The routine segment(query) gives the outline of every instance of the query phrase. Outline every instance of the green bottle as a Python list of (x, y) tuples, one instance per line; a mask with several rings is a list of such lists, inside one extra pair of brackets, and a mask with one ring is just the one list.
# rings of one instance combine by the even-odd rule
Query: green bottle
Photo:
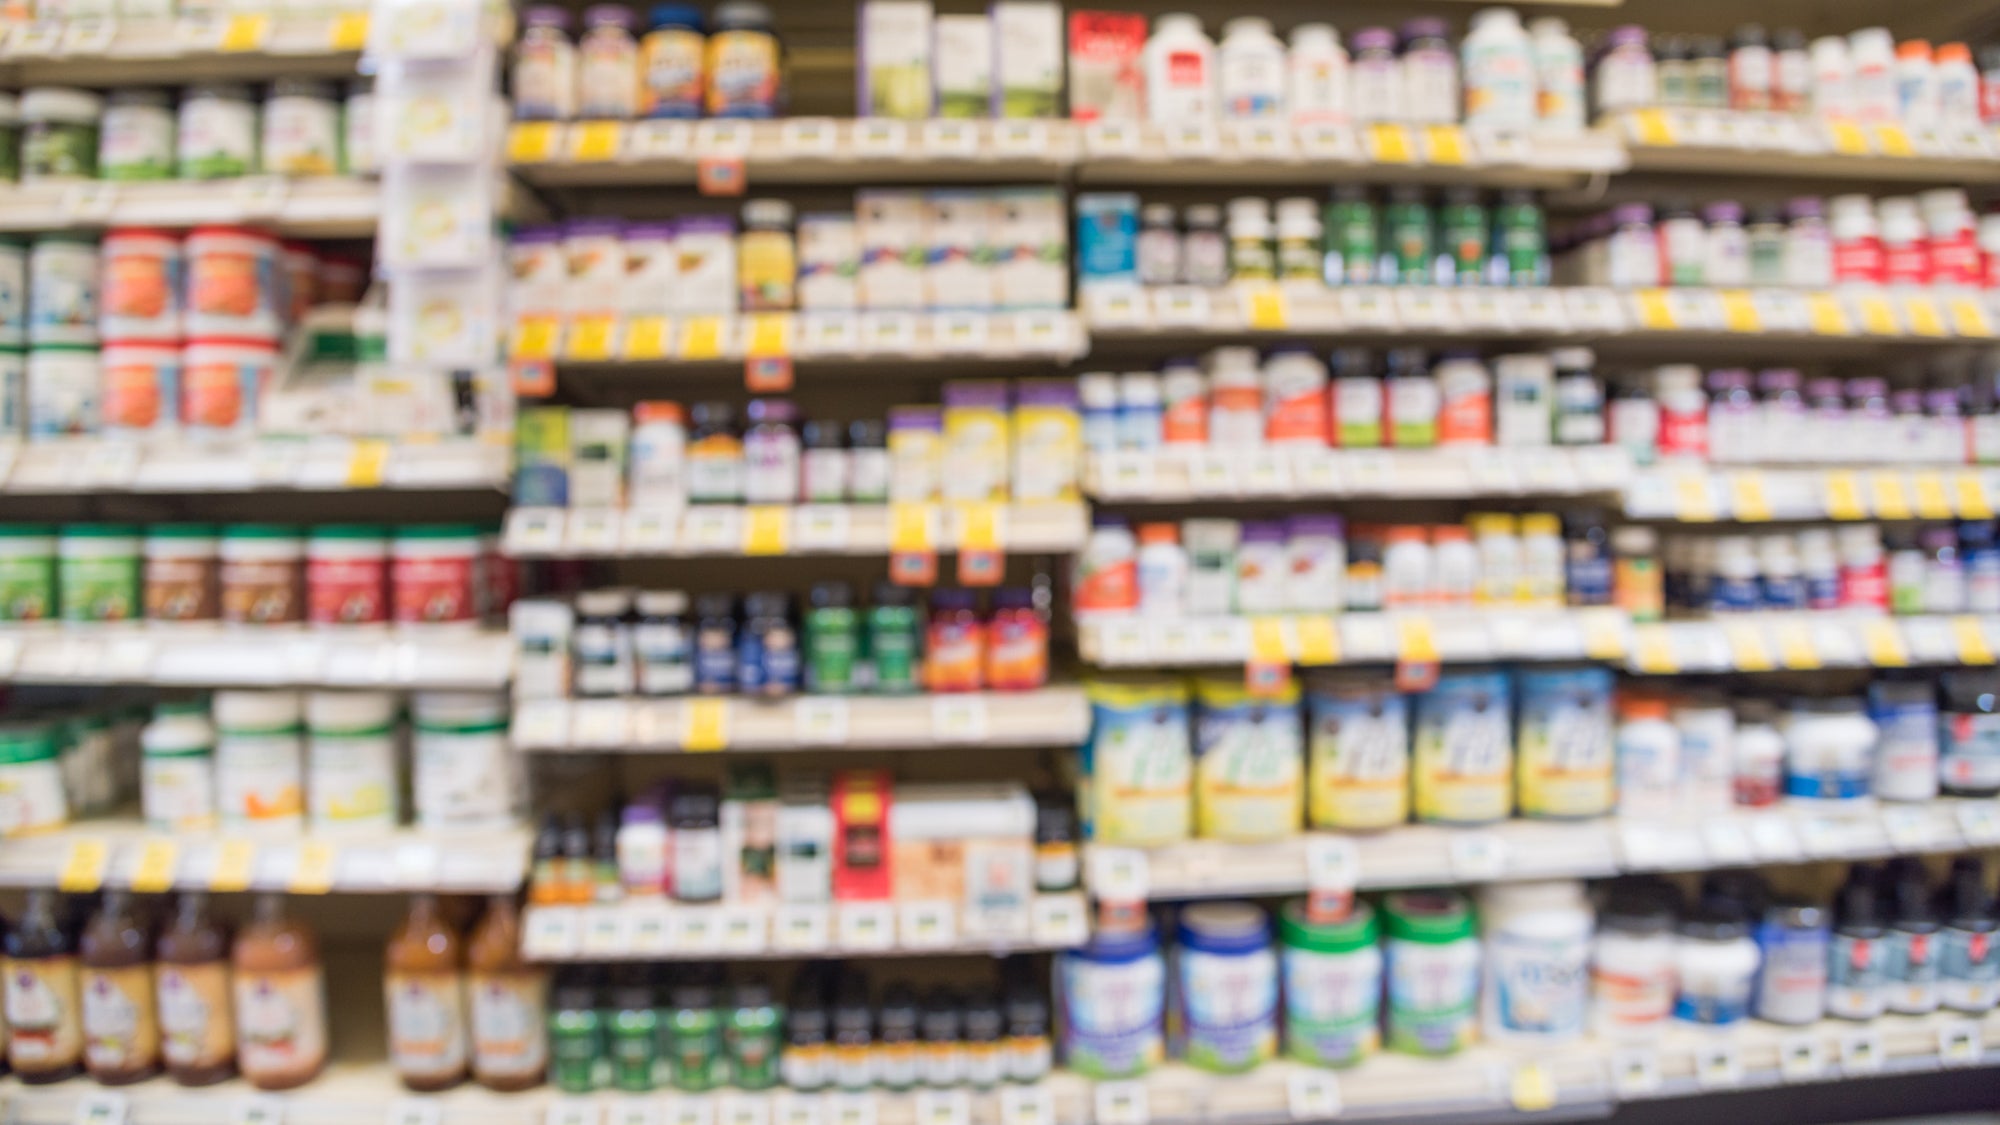
[(1449, 190), (1439, 216), (1440, 236), (1438, 282), (1462, 286), (1480, 284), (1488, 257), (1488, 217), (1475, 189), (1462, 187)]
[(714, 986), (704, 982), (690, 982), (675, 986), (670, 995), (670, 1011), (665, 1025), (667, 1056), (673, 1088), (685, 1092), (704, 1092), (722, 1084), (724, 1065), (721, 1018), (716, 1006), (717, 998)]
[(596, 991), (585, 978), (573, 978), (559, 984), (554, 993), (554, 1007), (550, 1014), (550, 1080), (560, 1092), (576, 1094), (589, 1093), (599, 1088), (605, 1078), (606, 1060), (603, 1021), (595, 1005)]
[(660, 1050), (659, 1019), (653, 988), (642, 984), (629, 984), (613, 990), (611, 1014), (608, 1021), (612, 1087), (622, 1091), (644, 1093), (655, 1089)]
[(739, 1089), (754, 1090), (770, 1089), (778, 1084), (784, 1008), (774, 1000), (770, 987), (763, 981), (745, 981), (735, 986), (723, 1032), (733, 1083)]
[(1324, 281), (1332, 286), (1347, 284), (1364, 285), (1375, 282), (1380, 252), (1377, 209), (1362, 184), (1343, 184), (1336, 187), (1325, 211), (1323, 238), (1325, 243)]
[(1496, 259), (1504, 262), (1504, 277), (1496, 278), (1496, 283), (1518, 286), (1548, 285), (1549, 269), (1546, 232), (1543, 211), (1529, 191), (1512, 189), (1502, 193), (1494, 212), (1494, 252)]
[(817, 694), (844, 694), (854, 690), (856, 665), (860, 654), (860, 624), (850, 583), (832, 581), (815, 584), (811, 589), (804, 624), (806, 665), (805, 678), (807, 692)]
[(873, 690), (885, 694), (908, 694), (918, 691), (917, 671), (921, 650), (919, 620), (912, 591), (907, 587), (885, 582), (878, 585), (874, 604), (867, 613), (867, 651), (872, 664)]
[(1384, 244), (1392, 268), (1381, 280), (1387, 284), (1428, 284), (1433, 281), (1434, 234), (1432, 213), (1419, 188), (1406, 186), (1392, 189), (1390, 201), (1384, 215)]

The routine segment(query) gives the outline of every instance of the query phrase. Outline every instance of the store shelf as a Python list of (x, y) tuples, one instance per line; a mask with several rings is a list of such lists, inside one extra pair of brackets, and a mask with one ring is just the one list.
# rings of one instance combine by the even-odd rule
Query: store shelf
[(1686, 522), (1800, 520), (1990, 519), (2000, 504), (2000, 470), (1959, 465), (1902, 466), (1742, 467), (1695, 463), (1637, 470), (1626, 493), (1624, 507), (1628, 518)]
[(1334, 450), (1319, 446), (1233, 448), (1208, 446), (1171, 446), (1160, 449), (1092, 454), (1085, 463), (1084, 490), (1096, 500), (1135, 503), (1168, 503), (1246, 499), (1290, 499), (1455, 498), (1576, 495), (1621, 492), (1632, 475), (1631, 453), (1618, 446), (1558, 447), (1469, 447), (1416, 450)]
[(814, 364), (893, 364), (950, 360), (957, 364), (1078, 358), (1087, 349), (1075, 314), (1064, 310), (926, 313), (907, 311), (850, 311), (638, 317), (562, 323), (532, 319), (516, 326), (511, 352), (515, 361), (552, 361), (566, 373), (603, 376), (702, 371), (740, 373), (750, 357), (783, 358)]
[(1851, 808), (1793, 805), (1764, 812), (1744, 812), (1687, 823), (1662, 823), (1610, 817), (1586, 821), (1509, 820), (1483, 827), (1408, 825), (1373, 834), (1306, 833), (1260, 844), (1197, 840), (1147, 849), (1088, 846), (1085, 869), (1097, 895), (1109, 884), (1118, 896), (1168, 900), (1296, 893), (1319, 881), (1321, 871), (1341, 870), (1360, 889), (1384, 889), (1554, 878), (1600, 878), (1624, 872), (1701, 870), (1765, 863), (1871, 859), (1901, 854), (1929, 854), (2000, 845), (2000, 808), (1989, 800), (1943, 798), (1916, 804), (1858, 802)]
[(1628, 113), (1602, 129), (1623, 139), (1631, 172), (1828, 180), (1845, 179), (1869, 182), (1956, 185), (1986, 181), (2000, 175), (2000, 131), (1975, 126), (1956, 130), (1906, 130), (1899, 126), (1833, 125), (1791, 115), (1663, 109)]
[(254, 176), (231, 180), (112, 183), (103, 181), (0, 186), (0, 232), (30, 232), (134, 226), (182, 228), (206, 224), (252, 224), (290, 235), (333, 238), (373, 237), (380, 215), (380, 193), (374, 180), (348, 177), (287, 178), (275, 176)]
[(1093, 340), (1141, 339), (1163, 345), (1207, 338), (1263, 335), (1421, 337), (1426, 343), (1441, 335), (1480, 339), (1534, 338), (1626, 339), (1665, 343), (1776, 338), (1804, 340), (1910, 342), (1993, 338), (1996, 328), (1995, 294), (1986, 291), (1918, 290), (1913, 292), (1677, 289), (1621, 290), (1600, 287), (1464, 288), (1355, 286), (1335, 288), (1312, 282), (1262, 282), (1219, 288), (1097, 286), (1080, 293), (1086, 327)]
[(1628, 669), (1645, 675), (1716, 672), (1812, 671), (1824, 668), (1991, 665), (2000, 649), (2000, 617), (1975, 615), (1896, 615), (1835, 610), (1749, 613), (1720, 618), (1633, 626)]
[(1081, 549), (1088, 532), (1087, 510), (1079, 501), (1049, 501), (1011, 504), (812, 505), (784, 506), (693, 505), (684, 509), (577, 509), (514, 507), (509, 513), (503, 539), (511, 557), (757, 557), (810, 554), (868, 556), (907, 550), (956, 551), (971, 541), (1004, 552), (1061, 554)]
[(366, 7), (344, 12), (300, 14), (248, 10), (209, 17), (108, 19), (95, 18), (25, 23), (8, 28), (0, 47), (0, 71), (9, 85), (61, 84), (85, 87), (266, 80), (284, 77), (352, 77), (370, 28)]
[(808, 696), (769, 702), (745, 698), (524, 700), (517, 704), (511, 728), (514, 745), (529, 751), (770, 751), (800, 749), (904, 749), (1014, 746), (1067, 747), (1082, 743), (1091, 729), (1088, 706), (1081, 688), (1061, 684), (1033, 691), (911, 696)]
[(1311, 666), (1438, 661), (1450, 663), (1496, 660), (1548, 661), (1622, 659), (1627, 643), (1627, 621), (1617, 609), (1456, 611), (1274, 615), (1266, 617), (1163, 617), (1138, 615), (1087, 618), (1078, 622), (1080, 651), (1086, 662), (1109, 668), (1149, 668), (1244, 664), (1254, 659)]
[(426, 889), (465, 894), (512, 893), (524, 885), (531, 837), (527, 829), (452, 832), (370, 828), (310, 833), (272, 828), (248, 828), (210, 833), (156, 833), (135, 820), (86, 821), (49, 834), (9, 840), (0, 850), (0, 886), (88, 890), (99, 884), (150, 891), (183, 890), (389, 893)]
[(1420, 127), (1386, 124), (1361, 127), (1333, 125), (1293, 126), (1280, 122), (1231, 122), (1215, 125), (1098, 122), (1080, 127), (1082, 156), (1076, 170), (1078, 181), (1088, 184), (1225, 183), (1273, 187), (1284, 185), (1324, 186), (1331, 178), (1476, 183), (1489, 186), (1551, 188), (1581, 186), (1590, 176), (1622, 170), (1627, 160), (1617, 139), (1591, 132), (1571, 137), (1483, 135), (1455, 125)]
[(778, 904), (689, 905), (660, 899), (585, 906), (538, 906), (529, 908), (523, 930), (523, 955), (539, 961), (693, 960), (878, 955), (995, 954), (1076, 947), (1088, 939), (1088, 905), (1080, 893), (1034, 895), (1031, 904), (997, 925), (989, 918), (979, 930), (957, 904), (946, 900)]
[(0, 630), (0, 682), (225, 687), (310, 687), (421, 690), (501, 690), (508, 684), (513, 650), (506, 633), (438, 626), (395, 631), (363, 627), (316, 630), (279, 626), (146, 625), (73, 625), (49, 624)]
[(2000, 1013), (1989, 1012), (1980, 1016), (1944, 1011), (1920, 1016), (1886, 1015), (1864, 1022), (1829, 1019), (1798, 1028), (1748, 1021), (1719, 1034), (1685, 1026), (1673, 1026), (1657, 1043), (1624, 1047), (1599, 1047), (1608, 1054), (1614, 1086), (1621, 1100), (1684, 1096), (1708, 1092), (2000, 1064), (2000, 1055), (1987, 1046), (2000, 1040)]
[(510, 481), (510, 450), (499, 444), (472, 439), (421, 440), (330, 437), (303, 439), (145, 441), (85, 438), (0, 444), (0, 491), (9, 494), (200, 493), (284, 491), (408, 490), (415, 491), (504, 490)]

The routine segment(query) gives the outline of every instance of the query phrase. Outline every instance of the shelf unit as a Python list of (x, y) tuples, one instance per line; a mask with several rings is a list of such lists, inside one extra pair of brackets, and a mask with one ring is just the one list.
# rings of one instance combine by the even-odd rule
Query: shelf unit
[(75, 624), (53, 622), (33, 627), (12, 627), (0, 632), (0, 682), (62, 684), (147, 684), (165, 687), (307, 687), (429, 690), (501, 690), (511, 676), (512, 648), (505, 632), (445, 626), (398, 629), (366, 627), (315, 629), (287, 626), (172, 625), (159, 623)]
[(606, 378), (635, 378), (666, 372), (740, 373), (746, 360), (786, 357), (798, 362), (831, 365), (949, 363), (971, 365), (1000, 362), (1067, 361), (1079, 358), (1087, 348), (1076, 314), (1066, 310), (924, 313), (902, 311), (860, 312), (850, 310), (742, 315), (700, 314), (559, 322), (534, 318), (516, 327), (511, 352), (516, 361), (552, 361), (566, 374)]
[(1245, 499), (1316, 500), (1320, 499), (1493, 498), (1524, 496), (1572, 496), (1622, 493), (1634, 472), (1630, 452), (1615, 445), (1568, 447), (1468, 447), (1410, 450), (1331, 449), (1320, 446), (1238, 448), (1192, 445), (1088, 454), (1084, 469), (1084, 490), (1096, 501), (1122, 504), (1212, 502)]
[(239, 11), (209, 16), (189, 15), (173, 19), (96, 17), (14, 24), (0, 40), (0, 76), (13, 86), (61, 84), (87, 87), (184, 83), (200, 81), (250, 81), (302, 76), (333, 78), (352, 77), (370, 32), (370, 11), (365, 6), (318, 13)]
[(1079, 619), (1079, 648), (1085, 661), (1104, 668), (1167, 667), (1241, 665), (1253, 660), (1309, 666), (1506, 660), (1553, 661), (1618, 659), (1627, 649), (1629, 621), (1617, 609), (1497, 609), (1171, 618), (1133, 614)]
[(1996, 644), (2000, 644), (2000, 618), (1978, 615), (1925, 615), (1897, 616), (1839, 611), (1746, 613), (1737, 617), (1634, 625), (1627, 669), (1640, 675), (1717, 672), (1813, 671), (1823, 668), (1899, 668), (1913, 666), (1986, 666), (1995, 663)]
[(0, 445), (0, 493), (23, 495), (55, 494), (309, 492), (374, 489), (418, 491), (505, 491), (511, 478), (510, 451), (494, 443), (469, 438), (427, 442), (373, 438), (316, 437), (297, 439), (185, 439), (160, 441), (77, 438)]
[(375, 181), (358, 177), (311, 177), (252, 176), (229, 180), (199, 181), (42, 183), (0, 186), (0, 232), (34, 232), (131, 226), (183, 228), (209, 224), (254, 224), (292, 237), (359, 238), (372, 236), (381, 217), (380, 193)]
[(511, 557), (757, 557), (816, 554), (870, 556), (908, 550), (952, 551), (971, 546), (1014, 553), (1069, 553), (1081, 548), (1089, 530), (1086, 506), (1070, 500), (1005, 504), (988, 502), (963, 503), (755, 505), (693, 505), (685, 508), (581, 509), (514, 507), (509, 513), (503, 539)]
[(1833, 520), (1984, 519), (1993, 517), (2000, 497), (2000, 471), (1968, 465), (1792, 466), (1742, 466), (1690, 464), (1647, 467), (1637, 471), (1625, 493), (1624, 512), (1630, 519), (1701, 523), (1729, 520), (1746, 523), (1779, 520)]

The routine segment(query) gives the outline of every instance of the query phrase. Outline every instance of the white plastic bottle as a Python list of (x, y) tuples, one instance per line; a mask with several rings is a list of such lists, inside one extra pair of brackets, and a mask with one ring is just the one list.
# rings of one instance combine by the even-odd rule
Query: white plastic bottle
[(1139, 612), (1149, 617), (1164, 616), (1178, 617), (1186, 612), (1189, 565), (1188, 553), (1180, 542), (1178, 525), (1171, 522), (1158, 522), (1139, 525), (1138, 576)]
[(1482, 1014), (1485, 1036), (1498, 1041), (1548, 1045), (1570, 1041), (1584, 1034), (1589, 1010), (1591, 942), (1594, 920), (1581, 883), (1569, 881), (1493, 885), (1482, 891), (1480, 918), (1486, 946)]
[(1937, 125), (1939, 112), (1938, 79), (1930, 43), (1924, 40), (1908, 40), (1899, 45), (1896, 52), (1895, 79), (1897, 116), (1905, 126), (1912, 128), (1929, 128)]
[(1286, 113), (1287, 61), (1285, 45), (1275, 36), (1268, 18), (1241, 15), (1224, 25), (1224, 35), (1217, 52), (1221, 115), (1228, 120), (1282, 119)]
[(1348, 92), (1349, 88), (1348, 57), (1335, 28), (1327, 23), (1305, 23), (1294, 28), (1290, 39), (1288, 105), (1293, 124), (1341, 124), (1349, 119)]
[(1980, 78), (1967, 45), (1959, 42), (1939, 44), (1934, 58), (1937, 99), (1937, 125), (1946, 128), (1961, 128), (1976, 127), (1979, 123)]
[(1558, 17), (1541, 17), (1529, 25), (1535, 75), (1537, 127), (1546, 133), (1571, 134), (1582, 130), (1586, 123), (1583, 52), (1579, 43), (1569, 32), (1566, 22)]
[(1849, 35), (1849, 49), (1853, 79), (1853, 100), (1852, 115), (1858, 120), (1869, 122), (1894, 122), (1898, 116), (1895, 46), (1892, 36), (1885, 27), (1862, 28)]
[(1149, 118), (1158, 124), (1181, 124), (1214, 120), (1217, 115), (1215, 46), (1202, 29), (1199, 18), (1185, 13), (1171, 13), (1160, 16), (1143, 52)]
[(1853, 63), (1847, 40), (1838, 36), (1826, 36), (1813, 41), (1810, 48), (1811, 84), (1811, 104), (1814, 115), (1822, 120), (1849, 119), (1855, 117)]
[(1536, 123), (1536, 74), (1530, 42), (1513, 8), (1491, 8), (1476, 12), (1461, 48), (1466, 126), (1506, 131), (1524, 131)]

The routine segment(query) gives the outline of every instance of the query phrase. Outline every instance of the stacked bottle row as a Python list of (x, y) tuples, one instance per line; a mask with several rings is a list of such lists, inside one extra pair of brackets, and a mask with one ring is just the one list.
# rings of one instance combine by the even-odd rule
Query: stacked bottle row
[(2000, 548), (1993, 521), (1969, 521), (1958, 524), (1900, 525), (1884, 530), (1870, 523), (1756, 535), (1676, 536), (1667, 539), (1662, 559), (1667, 603), (1673, 610), (1696, 614), (1723, 614), (1762, 610), (1857, 610), (1903, 614), (2000, 614)]
[(1619, 814), (1653, 820), (1692, 820), (1789, 799), (1820, 804), (1988, 795), (2000, 789), (1993, 675), (1951, 671), (1940, 680), (1898, 678), (1876, 681), (1864, 697), (1827, 695), (1728, 699), (1706, 692), (1670, 692), (1642, 680), (1618, 688), (1607, 668), (1559, 667), (1446, 671), (1431, 690), (1405, 695), (1386, 672), (1321, 678), (1265, 696), (1249, 695), (1241, 678), (1099, 680), (1089, 684), (1094, 726), (1081, 758), (1085, 834), (1105, 844), (1155, 846), (1193, 838), (1252, 841), (1286, 838), (1303, 828), (1372, 831), (1405, 823), (1479, 824), (1520, 817), (1572, 819)]
[(1424, 1056), (1450, 1055), (1479, 1040), (1548, 1048), (1595, 1038), (1613, 1043), (1651, 1042), (1672, 1026), (1724, 1031), (1753, 1019), (1786, 1026), (1946, 1010), (1985, 1015), (2000, 997), (2000, 954), (1991, 880), (1978, 857), (1961, 856), (1940, 882), (1918, 860), (1897, 860), (1884, 869), (1855, 866), (1830, 908), (1814, 895), (1777, 894), (1753, 871), (1711, 873), (1691, 901), (1664, 879), (1630, 879), (1592, 888), (1569, 882), (1500, 884), (1480, 890), (1477, 907), (1456, 891), (1404, 891), (1374, 903), (1294, 901), (1280, 909), (1275, 930), (1264, 908), (1246, 903), (1206, 903), (1183, 907), (1171, 921), (1137, 918), (1128, 930), (1101, 930), (1084, 949), (1060, 955), (1056, 978), (1063, 1058), (1070, 1070), (1101, 1079), (1139, 1076), (1170, 1057), (1209, 1072), (1242, 1073), (1280, 1056), (1330, 1068), (1358, 1065), (1381, 1048)]
[(1066, 379), (1016, 381), (952, 380), (942, 385), (942, 405), (893, 407), (883, 421), (800, 420), (796, 406), (788, 399), (760, 398), (749, 403), (745, 426), (729, 403), (696, 403), (689, 413), (673, 402), (641, 402), (632, 412), (553, 406), (525, 409), (517, 430), (516, 504), (663, 510), (693, 504), (772, 504), (1077, 499), (1082, 426), (1076, 384)]
[(38, 706), (30, 703), (16, 705), (0, 731), (0, 790), (10, 798), (0, 804), (0, 839), (27, 837), (61, 828), (75, 818), (99, 814), (117, 807), (134, 789), (133, 763), (142, 716), (130, 707)]

